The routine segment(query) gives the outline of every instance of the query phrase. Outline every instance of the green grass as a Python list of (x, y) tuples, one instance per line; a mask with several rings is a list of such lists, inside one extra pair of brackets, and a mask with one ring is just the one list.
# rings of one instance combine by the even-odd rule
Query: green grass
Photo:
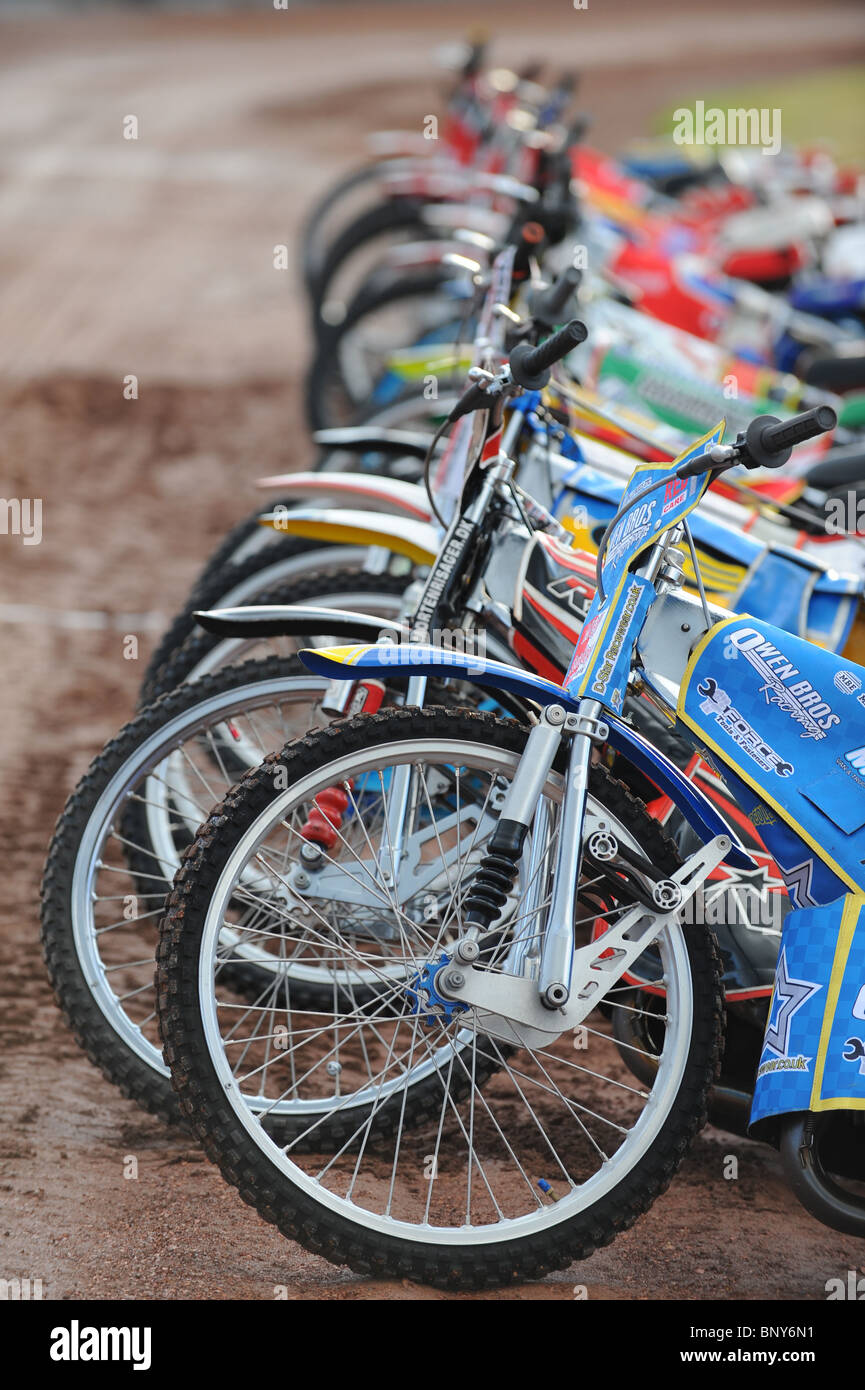
[(780, 108), (783, 146), (826, 144), (839, 163), (857, 166), (865, 165), (865, 65), (857, 64), (818, 71), (786, 79), (726, 87), (708, 92), (698, 92), (669, 106), (655, 119), (656, 134), (670, 136), (674, 127), (673, 112), (680, 107), (688, 107), (693, 112), (696, 99), (704, 100), (706, 108)]

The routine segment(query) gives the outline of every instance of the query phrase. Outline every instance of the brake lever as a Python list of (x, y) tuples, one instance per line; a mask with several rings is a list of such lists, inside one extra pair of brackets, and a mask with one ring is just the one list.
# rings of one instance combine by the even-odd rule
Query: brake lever
[[(735, 465), (739, 458), (738, 444), (730, 445), (716, 444), (676, 470), (675, 475), (680, 480), (710, 472), (719, 472)], [(706, 467), (705, 462), (707, 459), (711, 460), (711, 467)]]
[(446, 423), (454, 423), (464, 416), (478, 409), (489, 407), (514, 386), (509, 367), (505, 366), (500, 372), (495, 374), (478, 367), (471, 368), (467, 374), (473, 384), (462, 396), (448, 416)]

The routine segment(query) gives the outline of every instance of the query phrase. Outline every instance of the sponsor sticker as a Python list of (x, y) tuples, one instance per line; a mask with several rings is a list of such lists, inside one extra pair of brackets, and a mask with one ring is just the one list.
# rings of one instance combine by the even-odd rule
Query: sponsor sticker
[(632, 584), (613, 634), (604, 654), (603, 659), (592, 684), (592, 692), (603, 696), (628, 633), (631, 621), (642, 591), (640, 585)]
[(604, 616), (603, 611), (599, 611), (587, 620), (583, 625), (565, 681), (566, 686), (583, 675), (587, 668), (592, 655), (595, 638)]
[(737, 653), (745, 657), (759, 677), (767, 705), (776, 705), (801, 726), (801, 738), (820, 740), (825, 738), (829, 729), (842, 721), (814, 687), (784, 655), (755, 628), (743, 628), (730, 633), (728, 639)]
[[(623, 553), (633, 550), (634, 554), (652, 530), (654, 514), (658, 499), (652, 499), (632, 508), (617, 525), (612, 535), (605, 554), (605, 566), (614, 566)], [(674, 505), (672, 501), (668, 510)]]
[(865, 776), (865, 744), (863, 746), (849, 751), (844, 754), (845, 761), (849, 763), (855, 771)]
[(794, 765), (780, 756), (740, 713), (732, 703), (727, 692), (720, 688), (713, 678), (709, 677), (697, 686), (698, 693), (703, 699), (700, 707), (703, 713), (714, 718), (721, 729), (764, 771), (771, 771), (784, 778), (788, 777), (794, 772)]
[(842, 1055), (845, 1061), (854, 1063), (859, 1062), (859, 1074), (865, 1077), (865, 1040), (854, 1036), (847, 1039), (844, 1044), (844, 1049)]
[(664, 490), (661, 515), (666, 515), (682, 501), (688, 489), (688, 480), (673, 478), (666, 486)]
[(774, 1072), (783, 1071), (808, 1072), (811, 1058), (801, 1055), (796, 1056), (770, 1059), (758, 1066), (757, 1074), (758, 1078)]

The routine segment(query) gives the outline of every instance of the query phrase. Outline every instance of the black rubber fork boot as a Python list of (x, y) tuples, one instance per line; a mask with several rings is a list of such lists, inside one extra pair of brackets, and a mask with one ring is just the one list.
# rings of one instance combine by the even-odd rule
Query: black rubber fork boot
[(511, 820), (500, 820), (492, 834), (466, 899), (464, 919), (469, 927), (477, 927), (482, 930), (489, 928), (500, 913), (506, 902), (515, 881), (518, 864), (528, 830), (527, 825)]

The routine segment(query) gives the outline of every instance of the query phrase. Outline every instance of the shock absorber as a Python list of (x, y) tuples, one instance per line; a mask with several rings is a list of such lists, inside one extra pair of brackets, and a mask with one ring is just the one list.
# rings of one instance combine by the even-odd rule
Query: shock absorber
[(502, 814), (490, 838), (465, 902), (465, 919), (468, 924), (484, 930), (498, 917), (514, 884), (516, 872), (534, 811), (561, 741), (565, 712), (561, 706), (551, 705), (544, 710), (539, 723), (530, 730), (523, 755), (504, 800)]
[(485, 931), (501, 913), (513, 886), (528, 827), (513, 820), (500, 820), (491, 836), (465, 901), (464, 921)]
[(341, 786), (335, 785), (325, 789), (315, 797), (312, 808), (306, 821), (299, 832), (302, 839), (327, 850), (331, 849), (337, 840), (344, 814), (349, 804), (348, 794)]
[[(338, 838), (338, 832), (349, 804), (349, 797), (343, 786), (335, 785), (325, 789), (314, 798), (313, 807), (299, 833), (302, 839), (325, 850), (331, 850)], [(385, 687), (379, 680), (359, 681), (351, 695), (350, 714), (362, 713), (369, 714), (377, 712), (383, 702)], [(353, 786), (353, 779), (349, 779), (347, 785), (350, 790)]]

